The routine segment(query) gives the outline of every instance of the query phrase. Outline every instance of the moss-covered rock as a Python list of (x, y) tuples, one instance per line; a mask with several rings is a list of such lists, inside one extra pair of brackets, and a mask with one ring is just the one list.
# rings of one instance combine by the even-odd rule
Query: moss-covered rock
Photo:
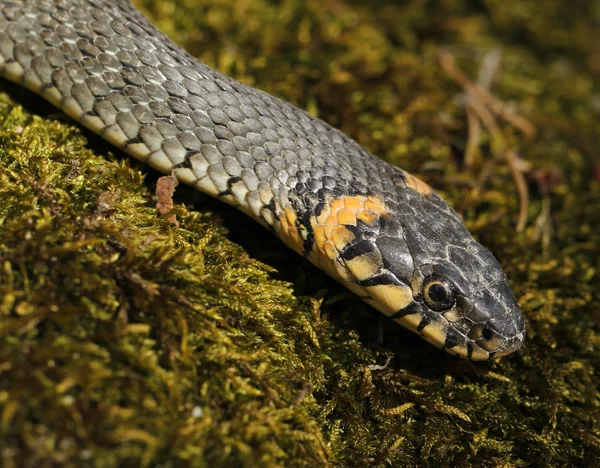
[[(452, 358), (389, 322), (237, 212), (181, 186), (176, 189), (174, 218), (157, 213), (153, 192), (157, 175), (88, 133), (37, 98), (3, 82), (0, 97), (0, 459), (3, 466), (93, 465), (228, 466), (593, 466), (600, 456), (600, 126), (600, 51), (597, 46), (600, 11), (597, 2), (548, 0), (543, 6), (518, 0), (369, 2), (182, 0), (177, 2), (145, 0), (137, 2), (159, 27), (199, 58), (233, 77), (285, 98), (336, 125), (377, 154), (423, 177), (455, 205), (474, 234), (495, 253), (505, 268), (528, 320), (528, 339), (520, 352), (493, 363), (472, 363)], [(488, 86), (505, 104), (491, 109), (499, 127), (475, 126), (469, 92), (440, 64), (440, 52), (450, 54), (470, 78)], [(515, 232), (521, 200), (508, 163), (499, 156), (509, 151), (528, 163), (526, 229)], [(516, 111), (537, 129), (530, 135), (501, 114)]]

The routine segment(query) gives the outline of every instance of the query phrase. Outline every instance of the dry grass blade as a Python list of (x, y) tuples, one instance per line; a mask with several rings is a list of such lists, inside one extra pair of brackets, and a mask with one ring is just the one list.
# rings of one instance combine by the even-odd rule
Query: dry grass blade
[[(475, 153), (478, 153), (481, 130), (481, 123), (490, 133), (492, 144), (492, 150), (496, 158), (502, 158), (506, 161), (517, 188), (519, 199), (519, 214), (516, 228), (517, 232), (522, 232), (526, 227), (529, 196), (524, 174), (529, 170), (529, 165), (519, 158), (514, 150), (509, 147), (496, 120), (496, 115), (517, 128), (530, 139), (535, 135), (535, 127), (526, 119), (510, 110), (483, 85), (472, 81), (456, 64), (453, 56), (448, 51), (444, 51), (439, 54), (440, 63), (445, 72), (456, 82), (463, 87), (465, 94), (464, 99), (468, 122), (467, 150), (465, 156), (465, 164), (469, 167), (473, 165)], [(486, 73), (482, 83), (490, 84), (492, 80), (490, 73)], [(487, 177), (479, 179), (481, 184)], [(496, 68), (494, 65), (486, 68)]]

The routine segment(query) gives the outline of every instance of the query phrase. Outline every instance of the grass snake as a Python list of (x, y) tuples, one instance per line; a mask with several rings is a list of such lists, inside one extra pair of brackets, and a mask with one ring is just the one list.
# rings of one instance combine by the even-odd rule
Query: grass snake
[(288, 245), (387, 316), (450, 353), (473, 360), (485, 360), (509, 354), (520, 347), (525, 337), (524, 318), (504, 273), (492, 253), (473, 239), (455, 212), (426, 183), (376, 157), (340, 131), (291, 104), (221, 74), (195, 59), (159, 31), (126, 0), (0, 0), (0, 75), (35, 92), (110, 143), (161, 172), (175, 175), (177, 179), (232, 205), (267, 227)]

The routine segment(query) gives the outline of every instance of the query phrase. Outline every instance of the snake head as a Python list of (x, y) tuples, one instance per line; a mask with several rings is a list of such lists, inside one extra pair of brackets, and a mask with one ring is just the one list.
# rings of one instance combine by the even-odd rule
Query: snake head
[[(415, 190), (408, 190), (399, 196), (397, 204), (385, 203), (382, 198), (363, 196), (335, 199), (315, 210), (317, 214), (311, 221), (315, 249), (310, 257), (312, 261), (360, 296), (363, 300), (433, 344), (453, 354), (472, 360), (486, 360), (510, 354), (520, 348), (525, 336), (524, 319), (504, 272), (491, 252), (474, 240), (453, 210), (433, 192), (424, 197)], [(287, 227), (292, 246), (303, 247), (294, 239), (292, 228)]]
[[(426, 340), (450, 353), (472, 360), (486, 360), (510, 354), (520, 348), (525, 336), (524, 318), (501, 267), (490, 251), (475, 241), (452, 209), (432, 192), (425, 197), (412, 190), (406, 192), (397, 205), (362, 197), (359, 204), (356, 198), (332, 201), (322, 213), (320, 221), (313, 224), (316, 244), (323, 247), (320, 261), (315, 262), (370, 304), (402, 325), (419, 334)], [(349, 212), (356, 205), (355, 213)]]
[[(473, 243), (469, 249), (451, 247), (447, 249), (450, 261), (438, 259), (434, 263), (422, 264), (415, 268), (411, 285), (414, 300), (404, 309), (396, 314), (395, 319), (399, 321), (410, 319), (412, 313), (420, 318), (416, 329), (426, 340), (451, 353), (473, 360), (486, 360), (507, 355), (519, 349), (525, 337), (524, 319), (515, 297), (498, 263), (491, 253), (479, 244)], [(468, 261), (469, 266), (462, 270), (456, 265)]]
[(402, 214), (388, 221), (375, 241), (390, 281), (395, 288), (405, 288), (405, 296), (411, 295), (410, 300), (405, 301), (398, 310), (388, 314), (396, 321), (418, 333), (426, 340), (450, 353), (472, 360), (486, 360), (510, 354), (520, 348), (525, 338), (524, 318), (501, 266), (490, 251), (475, 241), (463, 225), (454, 211), (435, 194), (426, 199), (408, 194), (405, 206), (400, 206), (395, 211)]

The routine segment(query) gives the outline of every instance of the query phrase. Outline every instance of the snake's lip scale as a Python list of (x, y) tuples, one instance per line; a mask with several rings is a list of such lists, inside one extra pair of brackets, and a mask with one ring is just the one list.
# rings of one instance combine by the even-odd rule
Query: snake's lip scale
[(160, 32), (126, 0), (0, 0), (0, 75), (35, 92), (110, 143), (161, 172), (175, 175), (180, 181), (238, 208), (378, 310), (447, 352), (472, 360), (493, 359), (519, 349), (525, 336), (523, 316), (504, 273), (493, 255), (471, 237), (456, 212), (424, 182), (376, 157), (340, 131), (288, 103), (225, 76), (195, 59)]
[[(498, 320), (497, 318), (500, 314), (484, 308), (480, 310), (462, 305), (463, 311), (473, 317), (459, 316), (453, 308), (426, 325), (420, 322), (421, 327), (414, 328), (409, 323), (404, 325), (421, 335), (428, 342), (458, 357), (475, 361), (495, 360), (518, 350), (523, 344), (526, 334), (524, 321), (511, 319), (519, 310), (514, 304), (510, 307), (502, 306), (506, 320)], [(487, 312), (491, 319), (477, 317), (481, 310)], [(417, 303), (410, 306), (412, 310), (424, 306)], [(490, 335), (487, 339), (483, 338), (486, 333)], [(426, 315), (426, 312), (422, 312), (418, 315)], [(441, 334), (444, 339), (439, 339)], [(404, 318), (410, 318), (409, 314)]]
[(497, 358), (508, 355), (520, 349), (523, 344), (525, 340), (526, 335), (526, 331), (524, 330), (517, 335), (508, 341), (504, 348), (496, 352), (493, 356), (493, 358)]
[(524, 341), (526, 333), (524, 331), (506, 341), (502, 347), (496, 350), (487, 350), (477, 345), (469, 344), (463, 344), (455, 347), (450, 350), (446, 350), (451, 354), (453, 354), (460, 358), (476, 361), (496, 360), (504, 356), (511, 354), (520, 349)]

